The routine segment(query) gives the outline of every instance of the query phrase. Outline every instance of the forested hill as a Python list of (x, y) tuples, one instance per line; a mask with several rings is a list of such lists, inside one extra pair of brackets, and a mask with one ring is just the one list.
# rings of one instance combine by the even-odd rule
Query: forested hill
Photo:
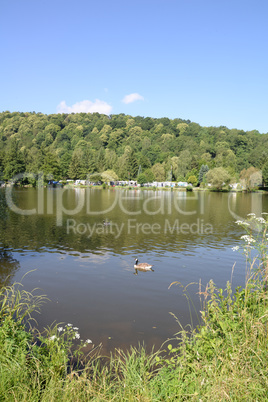
[(85, 179), (89, 174), (111, 170), (121, 179), (135, 178), (139, 172), (147, 172), (148, 176), (160, 180), (172, 179), (177, 180), (187, 179), (190, 175), (198, 175), (199, 170), (202, 165), (206, 165), (211, 169), (215, 167), (223, 167), (233, 176), (238, 176), (241, 171), (252, 166), (261, 170), (268, 161), (268, 134), (261, 134), (256, 130), (247, 132), (237, 129), (229, 129), (225, 126), (217, 127), (203, 127), (196, 123), (179, 119), (140, 117), (133, 117), (122, 114), (109, 116), (97, 113), (58, 114), (46, 115), (37, 113), (2, 112), (0, 116), (0, 167), (2, 179), (9, 179), (18, 173), (25, 171), (35, 173), (39, 171), (53, 174), (55, 178)]

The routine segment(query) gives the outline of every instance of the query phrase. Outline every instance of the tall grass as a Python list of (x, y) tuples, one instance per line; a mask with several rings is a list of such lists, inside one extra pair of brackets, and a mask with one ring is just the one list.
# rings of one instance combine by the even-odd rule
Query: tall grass
[[(202, 301), (200, 325), (195, 329), (187, 330), (181, 327), (175, 338), (175, 342), (158, 351), (146, 351), (145, 347), (131, 348), (126, 352), (117, 349), (108, 357), (101, 356), (101, 350), (91, 345), (90, 340), (84, 341), (79, 340), (78, 329), (69, 324), (63, 326), (55, 325), (48, 328), (41, 334), (34, 329), (32, 311), (39, 311), (46, 298), (24, 291), (18, 283), (0, 290), (0, 401), (7, 401), (150, 401), (207, 400), (212, 401), (227, 400), (267, 400), (268, 390), (268, 309), (266, 284), (267, 280), (267, 222), (251, 216), (248, 221), (239, 223), (247, 232), (247, 237), (243, 237), (241, 250), (245, 255), (247, 263), (247, 279), (244, 287), (236, 289), (233, 294), (229, 281), (224, 289), (218, 289), (211, 280), (205, 287), (200, 286), (198, 292)], [(86, 356), (85, 350), (90, 350)]]

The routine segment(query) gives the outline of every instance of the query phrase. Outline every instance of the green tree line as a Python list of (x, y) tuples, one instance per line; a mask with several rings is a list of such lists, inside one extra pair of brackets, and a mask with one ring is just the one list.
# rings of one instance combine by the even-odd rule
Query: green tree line
[(109, 116), (97, 113), (53, 114), (9, 112), (0, 112), (0, 172), (2, 180), (8, 180), (18, 173), (27, 172), (35, 174), (41, 171), (45, 174), (51, 174), (56, 179), (84, 179), (95, 173), (114, 172), (115, 176), (123, 180), (136, 178), (138, 174), (143, 173), (143, 180), (170, 180), (199, 182), (204, 179), (206, 171), (221, 167), (232, 177), (238, 178), (241, 172), (251, 168), (268, 172), (268, 133), (260, 134), (257, 130), (249, 131), (228, 128), (224, 126), (216, 127), (203, 127), (189, 120), (145, 117), (121, 114)]

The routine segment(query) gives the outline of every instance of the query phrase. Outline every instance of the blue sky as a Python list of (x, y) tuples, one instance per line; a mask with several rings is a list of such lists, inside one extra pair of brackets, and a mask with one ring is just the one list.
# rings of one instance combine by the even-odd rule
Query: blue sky
[(96, 1), (88, 0), (45, 0), (2, 0), (0, 10), (1, 61), (0, 66), (0, 111), (33, 111), (47, 114), (60, 112), (97, 111), (109, 114), (123, 113), (133, 115), (189, 119), (205, 126), (225, 126), (249, 131), (256, 129), (263, 133), (268, 132), (268, 0), (164, 0), (100, 0)]

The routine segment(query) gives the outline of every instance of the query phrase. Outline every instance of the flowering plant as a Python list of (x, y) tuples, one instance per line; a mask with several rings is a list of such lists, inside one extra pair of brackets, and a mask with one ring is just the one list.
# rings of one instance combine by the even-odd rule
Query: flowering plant
[(253, 213), (247, 214), (247, 220), (243, 221), (239, 220), (235, 223), (244, 228), (247, 234), (241, 236), (241, 240), (243, 240), (242, 246), (236, 246), (231, 249), (234, 251), (242, 251), (246, 258), (247, 266), (247, 279), (249, 279), (252, 272), (256, 272), (261, 275), (265, 283), (265, 287), (267, 287), (268, 275), (268, 222), (265, 218), (268, 214), (267, 212), (262, 212), (263, 217), (258, 217)]
[[(79, 327), (75, 327), (69, 323), (64, 326), (60, 326), (56, 325), (45, 329), (45, 333), (39, 335), (39, 339), (41, 342), (41, 357), (44, 363), (49, 363), (50, 367), (52, 364), (55, 370), (61, 373), (68, 367), (68, 362), (75, 363), (76, 366), (81, 363), (81, 359), (84, 355), (84, 351), (82, 349), (92, 344), (92, 340), (88, 339), (84, 341), (82, 340), (78, 331)], [(74, 342), (77, 340), (79, 344), (75, 346)]]

